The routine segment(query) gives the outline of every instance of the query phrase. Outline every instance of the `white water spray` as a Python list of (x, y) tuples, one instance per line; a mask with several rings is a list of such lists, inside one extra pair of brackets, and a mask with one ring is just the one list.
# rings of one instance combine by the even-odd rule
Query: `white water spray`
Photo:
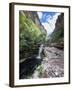
[(38, 54), (37, 59), (41, 59), (41, 55), (43, 48), (43, 44), (41, 44), (39, 48), (39, 50)]

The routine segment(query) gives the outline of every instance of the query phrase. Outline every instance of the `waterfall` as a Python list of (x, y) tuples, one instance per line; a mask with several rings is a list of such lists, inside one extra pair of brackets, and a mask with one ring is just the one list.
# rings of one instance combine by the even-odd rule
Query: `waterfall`
[[(43, 48), (44, 44), (41, 44), (39, 48), (39, 50), (38, 54), (37, 59), (41, 59), (41, 55)], [(48, 35), (46, 34), (45, 42), (48, 38)]]
[(39, 50), (38, 54), (37, 59), (41, 59), (41, 55), (43, 48), (43, 44), (41, 44), (39, 48)]

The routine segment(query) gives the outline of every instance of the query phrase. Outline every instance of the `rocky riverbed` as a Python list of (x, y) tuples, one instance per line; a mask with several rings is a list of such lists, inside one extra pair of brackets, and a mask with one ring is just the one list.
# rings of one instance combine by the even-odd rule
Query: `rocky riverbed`
[(64, 54), (63, 50), (58, 49), (54, 47), (45, 47), (44, 51), (45, 55), (41, 64), (41, 66), (40, 64), (34, 72), (31, 78), (48, 78), (59, 77), (63, 77), (64, 75)]
[[(37, 66), (36, 64), (38, 63), (34, 64), (36, 68), (34, 68), (33, 63), (36, 61), (32, 60), (34, 61), (30, 60), (33, 62), (31, 66), (31, 61), (30, 63), (30, 67), (29, 66), (27, 61), (27, 64), (26, 66), (28, 67), (31, 68), (33, 65), (34, 71), (30, 74), (27, 75), (29, 76), (25, 75), (24, 74), (24, 72), (21, 77), (22, 79), (25, 78), (48, 78), (59, 77), (63, 77), (64, 75), (64, 51), (54, 47), (44, 47), (44, 55), (42, 60), (40, 64), (40, 65)], [(24, 71), (25, 67), (24, 69), (21, 70)], [(32, 69), (28, 70), (30, 71)], [(26, 74), (26, 71), (25, 73)]]

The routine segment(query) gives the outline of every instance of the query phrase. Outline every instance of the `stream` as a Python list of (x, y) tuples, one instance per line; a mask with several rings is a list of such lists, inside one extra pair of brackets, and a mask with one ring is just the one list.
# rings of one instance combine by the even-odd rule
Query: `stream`
[[(35, 58), (35, 57), (30, 59), (29, 61), (29, 58), (26, 62), (26, 63), (23, 64), (22, 71), (20, 72), (23, 72), (23, 73), (20, 78), (22, 79), (25, 78), (29, 79), (33, 78), (31, 79), (36, 78), (48, 78), (59, 77), (63, 77), (64, 75), (64, 51), (59, 49), (55, 47), (47, 47), (45, 46), (43, 50), (45, 51), (43, 51), (44, 55), (42, 56), (40, 56), (40, 54), (43, 55), (41, 54), (42, 52), (43, 45), (41, 45), (40, 51), (39, 55)], [(27, 76), (27, 72), (31, 73), (29, 71), (33, 72), (32, 73)], [(25, 68), (29, 68), (29, 69), (24, 72), (24, 70)], [(42, 59), (39, 58), (42, 57)], [(32, 70), (33, 67), (33, 71)]]
[(41, 65), (36, 69), (31, 78), (48, 78), (59, 77), (63, 77), (64, 75), (64, 51), (56, 48), (54, 47), (45, 47), (44, 50), (45, 55), (42, 62), (41, 61)]

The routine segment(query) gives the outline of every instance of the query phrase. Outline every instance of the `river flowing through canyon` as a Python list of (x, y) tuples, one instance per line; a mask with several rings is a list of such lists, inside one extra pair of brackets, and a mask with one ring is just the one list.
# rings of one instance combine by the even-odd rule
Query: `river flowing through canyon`
[[(42, 19), (39, 18), (39, 12), (31, 11), (20, 11), (19, 15), (20, 15), (19, 19), (21, 20), (19, 20), (20, 26), (20, 34), (19, 41), (20, 39), (19, 44), (20, 42), (19, 49), (19, 79), (25, 79), (46, 78), (50, 78), (63, 77), (64, 75), (64, 15), (63, 13), (47, 12), (41, 12), (43, 16), (42, 15)], [(48, 18), (47, 20), (46, 16), (50, 16), (50, 19)], [(51, 22), (49, 24), (49, 21), (51, 18)], [(52, 15), (53, 13), (53, 17)], [(48, 23), (47, 21), (48, 19)]]
[[(59, 77), (63, 77), (64, 75), (64, 51), (59, 49), (55, 47), (45, 47), (43, 48), (44, 52), (43, 50), (44, 56), (41, 57), (43, 57), (40, 64), (39, 64), (31, 74), (31, 75), (26, 76), (23, 74), (25, 74), (24, 72), (21, 76), (21, 78), (48, 78)], [(32, 66), (31, 66), (32, 68), (33, 64), (37, 63), (35, 62), (33, 63), (29, 64), (31, 65), (32, 64)], [(27, 63), (29, 63), (28, 61)]]
[(63, 50), (58, 49), (54, 47), (45, 47), (44, 49), (45, 57), (44, 57), (42, 62), (41, 63), (41, 64), (35, 71), (32, 76), (32, 78), (39, 78), (37, 77), (44, 78), (57, 77), (63, 77), (64, 75), (64, 54)]

